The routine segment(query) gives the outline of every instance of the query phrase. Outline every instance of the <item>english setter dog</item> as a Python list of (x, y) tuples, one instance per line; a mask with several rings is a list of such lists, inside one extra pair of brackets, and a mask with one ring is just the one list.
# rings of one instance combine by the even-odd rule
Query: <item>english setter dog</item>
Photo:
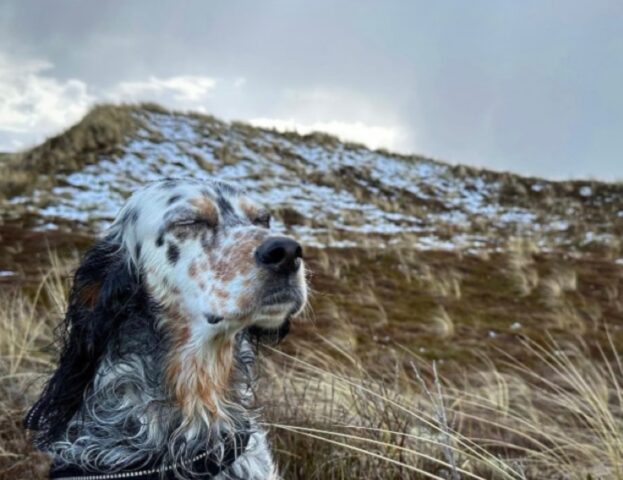
[(270, 479), (278, 476), (264, 432), (257, 423), (253, 392), (255, 340), (286, 335), (291, 317), (299, 313), (306, 302), (307, 292), (301, 245), (289, 237), (270, 235), (270, 214), (229, 183), (188, 180), (167, 180), (149, 185), (133, 194), (99, 243), (90, 249), (76, 272), (63, 327), (62, 348), (58, 367), (24, 421), (27, 428), (34, 431), (36, 445), (53, 456), (50, 478), (63, 479)]

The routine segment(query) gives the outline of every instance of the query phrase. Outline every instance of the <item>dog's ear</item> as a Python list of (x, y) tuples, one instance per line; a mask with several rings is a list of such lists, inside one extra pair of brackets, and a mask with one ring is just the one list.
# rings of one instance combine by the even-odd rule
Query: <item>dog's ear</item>
[(119, 325), (128, 314), (128, 309), (132, 298), (139, 289), (138, 274), (118, 242), (106, 238), (90, 249), (76, 272), (70, 295), (68, 309), (64, 320), (59, 327), (60, 355), (58, 367), (46, 385), (41, 396), (26, 416), (24, 423), (26, 428), (38, 431), (35, 442), (42, 448), (60, 436), (66, 429), (69, 422), (80, 406), (85, 391), (90, 385), (100, 361)]
[(279, 343), (289, 333), (290, 327), (290, 318), (289, 316), (279, 328), (272, 329), (268, 329), (256, 326), (250, 326), (247, 330), (250, 339), (256, 344), (265, 344), (274, 345)]

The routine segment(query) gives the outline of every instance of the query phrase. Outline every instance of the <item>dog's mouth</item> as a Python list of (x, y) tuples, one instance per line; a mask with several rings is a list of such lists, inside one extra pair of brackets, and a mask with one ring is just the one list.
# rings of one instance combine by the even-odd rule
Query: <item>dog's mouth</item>
[(269, 328), (274, 328), (279, 326), (288, 318), (299, 313), (302, 309), (306, 301), (306, 291), (304, 286), (296, 284), (294, 285), (286, 285), (279, 288), (270, 288), (263, 292), (258, 303), (258, 307), (255, 313), (253, 322), (257, 325)]
[(304, 287), (294, 286), (288, 286), (278, 289), (271, 289), (263, 293), (252, 309), (246, 313), (242, 313), (231, 316), (226, 315), (224, 316), (205, 312), (204, 317), (207, 322), (212, 325), (219, 324), (227, 319), (231, 320), (245, 318), (250, 319), (252, 323), (268, 328), (274, 328), (278, 327), (288, 318), (300, 312), (306, 301), (306, 293)]
[(301, 307), (304, 301), (304, 295), (301, 288), (297, 287), (288, 287), (277, 290), (267, 291), (262, 297), (260, 301), (260, 308), (265, 307), (273, 307), (286, 304), (295, 304), (299, 308)]

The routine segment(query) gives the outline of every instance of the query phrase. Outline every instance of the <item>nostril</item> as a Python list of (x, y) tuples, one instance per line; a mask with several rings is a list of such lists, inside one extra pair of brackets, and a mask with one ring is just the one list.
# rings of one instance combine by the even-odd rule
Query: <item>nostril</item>
[(286, 250), (283, 247), (277, 246), (268, 251), (263, 255), (263, 259), (264, 263), (269, 264), (273, 264), (281, 262), (285, 258), (286, 254)]
[(295, 258), (302, 258), (303, 256), (302, 246), (298, 245), (295, 251)]

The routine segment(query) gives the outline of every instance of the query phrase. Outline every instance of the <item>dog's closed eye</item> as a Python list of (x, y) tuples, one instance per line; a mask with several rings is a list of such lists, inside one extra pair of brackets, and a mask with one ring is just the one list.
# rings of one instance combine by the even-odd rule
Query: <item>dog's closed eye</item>
[(201, 218), (196, 218), (194, 219), (187, 219), (176, 221), (172, 224), (174, 228), (215, 228), (218, 223), (211, 219)]

